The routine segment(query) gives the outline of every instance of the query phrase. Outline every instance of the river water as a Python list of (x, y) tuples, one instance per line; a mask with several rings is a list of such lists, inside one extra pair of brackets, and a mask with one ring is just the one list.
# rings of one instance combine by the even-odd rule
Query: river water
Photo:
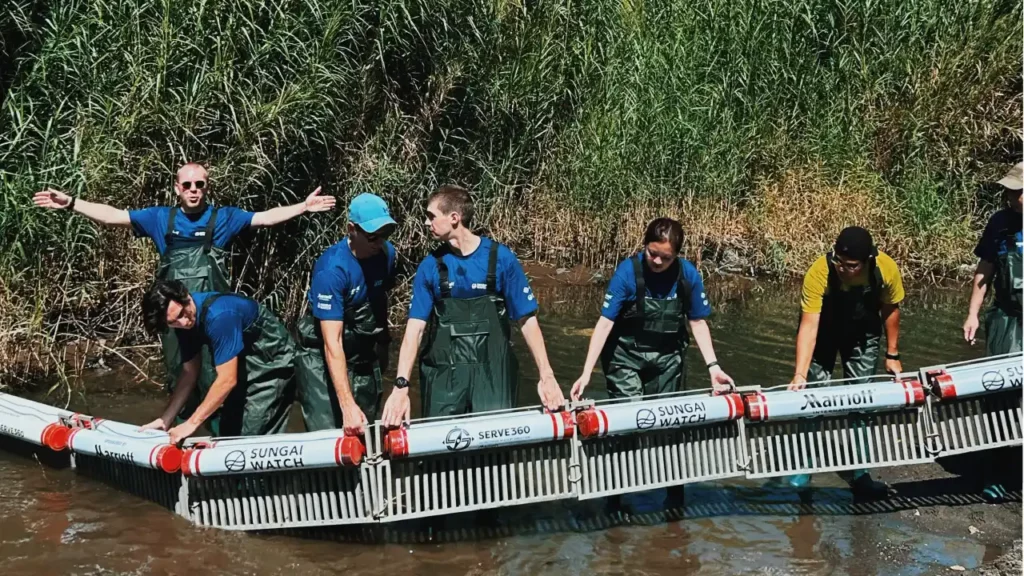
[[(687, 486), (685, 507), (671, 515), (624, 525), (602, 515), (599, 504), (572, 509), (557, 505), (506, 511), (494, 527), (448, 526), (427, 534), (418, 528), (399, 528), (369, 542), (350, 531), (318, 536), (257, 535), (198, 529), (162, 508), (66, 470), (48, 468), (30, 458), (0, 451), (0, 574), (377, 574), (413, 574), (934, 574), (958, 565), (971, 570), (1000, 554), (1020, 533), (1020, 502), (991, 507), (966, 498), (959, 507), (947, 498), (925, 498), (898, 506), (857, 507), (835, 474), (817, 476), (812, 491), (799, 494), (782, 487), (747, 481)], [(741, 384), (783, 384), (791, 374), (798, 287), (711, 281), (710, 297), (715, 308), (712, 331), (721, 365)], [(960, 327), (967, 299), (966, 290), (930, 289), (911, 292), (903, 308), (902, 354), (905, 368), (977, 357), (983, 352), (962, 343)], [(559, 381), (566, 391), (578, 374), (602, 295), (600, 286), (538, 287), (546, 344)], [(130, 422), (145, 422), (159, 412), (163, 400), (153, 385), (134, 383), (130, 371), (88, 372), (71, 405), (84, 412)], [(934, 466), (920, 471), (878, 472), (877, 476), (920, 488), (949, 477)], [(535, 369), (521, 341), (518, 347), (524, 374), (520, 404), (535, 404)], [(688, 387), (709, 387), (697, 350), (691, 347)], [(597, 373), (590, 389), (598, 397), (605, 386)]]

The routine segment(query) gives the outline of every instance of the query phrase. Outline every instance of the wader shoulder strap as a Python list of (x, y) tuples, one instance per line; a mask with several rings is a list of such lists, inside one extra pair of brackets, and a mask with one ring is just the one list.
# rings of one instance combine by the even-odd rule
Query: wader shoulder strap
[(881, 293), (883, 285), (881, 270), (877, 263), (878, 252), (876, 248), (873, 248), (868, 261), (868, 280), (871, 292), (871, 302), (877, 306), (881, 306)]
[(826, 254), (826, 261), (828, 270), (827, 283), (827, 294), (836, 297), (840, 289), (840, 281), (833, 261), (834, 257), (834, 252), (831, 251)]
[(632, 260), (636, 286), (636, 315), (643, 321), (645, 307), (646, 287), (643, 275), (643, 270), (639, 255), (631, 259)]
[(168, 218), (166, 226), (165, 235), (165, 245), (169, 247), (171, 240), (173, 237), (173, 229), (176, 218), (179, 209), (176, 205), (169, 210)]
[(1019, 231), (1008, 228), (1004, 232), (1004, 246), (1008, 257), (1017, 252), (1017, 242), (1016, 235)]
[(204, 251), (208, 253), (211, 249), (213, 244), (215, 226), (218, 213), (218, 207), (213, 207), (208, 221), (205, 228)]
[(491, 246), (489, 251), (488, 260), (488, 265), (486, 281), (486, 289), (489, 294), (497, 294), (496, 283), (496, 271), (499, 243), (492, 240)]
[(678, 262), (679, 268), (677, 282), (677, 298), (680, 302), (681, 316), (687, 317), (691, 307), (692, 289), (683, 272), (683, 259), (679, 257)]
[(213, 303), (223, 296), (225, 296), (225, 294), (218, 293), (208, 297), (204, 302), (200, 311), (198, 323), (203, 326), (205, 326), (208, 312)]
[(439, 249), (434, 251), (433, 255), (437, 264), (439, 283), (440, 294), (442, 299), (451, 298), (451, 290), (449, 284), (449, 275), (447, 266), (443, 260), (444, 251)]

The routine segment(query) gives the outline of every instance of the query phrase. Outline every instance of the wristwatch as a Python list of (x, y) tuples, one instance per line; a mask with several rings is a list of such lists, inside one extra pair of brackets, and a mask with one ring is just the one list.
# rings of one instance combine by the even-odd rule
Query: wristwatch
[(404, 389), (409, 386), (409, 382), (406, 378), (402, 377), (397, 377), (393, 388), (400, 389)]
[(900, 360), (900, 355), (899, 353), (893, 354), (887, 352), (885, 355), (886, 359), (893, 360)]

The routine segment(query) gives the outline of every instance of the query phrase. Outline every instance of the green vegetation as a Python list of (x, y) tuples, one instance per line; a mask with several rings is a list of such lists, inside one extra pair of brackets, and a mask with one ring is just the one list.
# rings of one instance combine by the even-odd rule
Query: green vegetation
[[(843, 223), (866, 223), (912, 273), (945, 273), (970, 260), (969, 250), (983, 215), (997, 200), (978, 188), (1018, 159), (1021, 143), (1021, 1), (948, 2), (937, 0), (713, 0), (709, 2), (449, 0), (205, 0), (7, 0), (0, 14), (0, 335), (0, 366), (11, 366), (14, 351), (31, 357), (44, 348), (23, 346), (77, 334), (122, 340), (140, 335), (135, 304), (155, 265), (152, 250), (122, 230), (100, 230), (81, 217), (35, 209), (30, 194), (49, 185), (116, 206), (139, 207), (170, 202), (173, 169), (187, 159), (210, 165), (216, 202), (257, 210), (297, 200), (318, 184), (344, 200), (365, 189), (386, 197), (401, 223), (398, 247), (417, 258), (429, 242), (420, 223), (422, 199), (438, 184), (454, 181), (472, 187), (482, 204), (480, 224), (525, 256), (565, 264), (609, 264), (635, 245), (647, 217), (663, 212), (681, 217), (689, 232), (688, 254), (696, 259), (733, 249), (762, 271), (798, 272)], [(345, 211), (329, 216), (307, 216), (282, 228), (252, 234), (238, 245), (235, 273), (241, 288), (290, 317), (299, 311), (312, 260), (341, 234)]]

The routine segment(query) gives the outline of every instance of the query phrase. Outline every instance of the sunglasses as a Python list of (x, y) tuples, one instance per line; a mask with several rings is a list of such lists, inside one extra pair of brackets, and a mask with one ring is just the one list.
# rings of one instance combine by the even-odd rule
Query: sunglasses
[(373, 243), (385, 240), (390, 236), (390, 232), (386, 233), (369, 233), (364, 230), (360, 227), (356, 226), (358, 230), (364, 237), (369, 243)]
[(854, 271), (860, 268), (863, 263), (859, 261), (854, 262), (852, 264), (842, 260), (838, 256), (833, 256), (832, 262), (836, 268), (848, 271)]
[(184, 190), (188, 190), (192, 188), (194, 184), (195, 189), (200, 190), (204, 189), (206, 185), (206, 182), (202, 180), (198, 180), (194, 182), (188, 181), (178, 183)]

